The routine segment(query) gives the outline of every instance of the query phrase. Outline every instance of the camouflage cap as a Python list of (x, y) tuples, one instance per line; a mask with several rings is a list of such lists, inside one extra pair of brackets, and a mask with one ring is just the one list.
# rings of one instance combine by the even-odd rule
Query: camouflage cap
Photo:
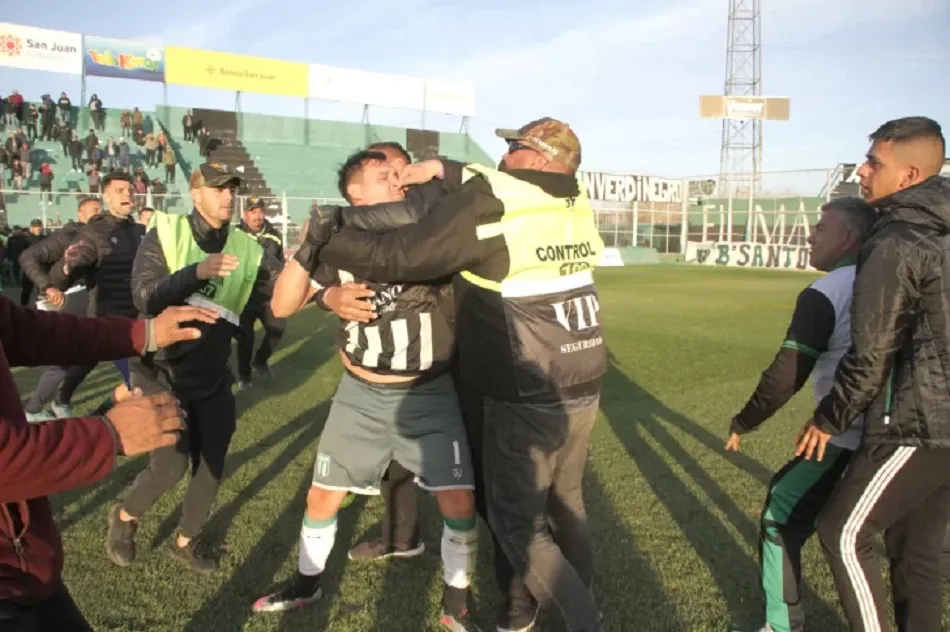
[(558, 162), (576, 171), (579, 167), (581, 162), (581, 145), (579, 139), (572, 129), (565, 123), (556, 119), (546, 117), (531, 122), (516, 130), (510, 129), (496, 129), (496, 135), (507, 141), (515, 141), (540, 153), (553, 162)]
[(214, 161), (202, 164), (194, 170), (190, 177), (189, 184), (190, 189), (194, 189), (206, 186), (218, 188), (226, 186), (232, 183), (238, 187), (242, 186), (243, 182), (240, 176), (226, 165), (220, 162)]
[(260, 209), (265, 210), (265, 205), (263, 201), (260, 197), (254, 196), (249, 196), (245, 205), (244, 210), (247, 211), (254, 209)]

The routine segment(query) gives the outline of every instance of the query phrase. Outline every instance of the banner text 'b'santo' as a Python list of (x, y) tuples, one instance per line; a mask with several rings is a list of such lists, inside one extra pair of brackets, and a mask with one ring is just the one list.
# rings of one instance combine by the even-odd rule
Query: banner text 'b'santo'
[(165, 50), (165, 81), (169, 83), (228, 90), (300, 97), (308, 97), (308, 81), (309, 69), (308, 64), (219, 52), (168, 46)]

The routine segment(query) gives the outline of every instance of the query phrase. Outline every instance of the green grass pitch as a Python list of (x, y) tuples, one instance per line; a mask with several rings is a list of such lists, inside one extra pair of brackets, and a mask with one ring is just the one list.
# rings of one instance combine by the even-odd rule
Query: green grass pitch
[[(665, 632), (751, 630), (761, 625), (763, 608), (757, 573), (758, 517), (771, 473), (792, 456), (792, 439), (812, 409), (810, 385), (759, 432), (743, 439), (743, 453), (728, 456), (722, 449), (730, 416), (740, 408), (781, 342), (797, 293), (815, 277), (805, 273), (719, 269), (681, 266), (647, 266), (599, 270), (596, 275), (611, 362), (603, 386), (602, 413), (593, 433), (585, 493), (594, 539), (597, 570), (596, 590), (608, 630)], [(223, 485), (204, 539), (224, 553), (221, 571), (211, 576), (194, 575), (165, 553), (176, 525), (184, 484), (165, 496), (142, 521), (138, 536), (139, 558), (134, 566), (123, 570), (108, 562), (103, 547), (107, 510), (145, 465), (145, 458), (123, 460), (103, 482), (53, 498), (67, 554), (65, 577), (74, 597), (97, 631), (206, 632), (307, 630), (413, 632), (435, 630), (441, 586), (439, 517), (431, 497), (421, 499), (428, 550), (422, 558), (380, 564), (348, 562), (345, 551), (378, 523), (383, 507), (381, 498), (358, 498), (341, 513), (336, 549), (330, 560), (322, 603), (283, 615), (252, 615), (251, 603), (292, 573), (296, 565), (297, 539), (316, 446), (341, 368), (333, 347), (334, 320), (312, 308), (293, 318), (273, 364), (276, 384), (237, 395), (240, 416)], [(805, 550), (806, 596), (811, 630), (845, 631), (829, 573), (814, 539)], [(486, 537), (473, 589), (477, 617), (488, 630), (498, 603)], [(92, 409), (116, 382), (114, 369), (105, 365), (90, 376), (75, 402), (80, 410)], [(16, 371), (23, 397), (30, 393), (38, 370)]]

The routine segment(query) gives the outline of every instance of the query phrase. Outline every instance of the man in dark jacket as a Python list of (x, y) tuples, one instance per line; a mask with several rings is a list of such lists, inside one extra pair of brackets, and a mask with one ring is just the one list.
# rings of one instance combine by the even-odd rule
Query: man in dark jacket
[[(96, 198), (88, 198), (81, 201), (77, 210), (77, 221), (70, 221), (47, 238), (23, 252), (19, 259), (24, 275), (34, 283), (40, 296), (54, 309), (61, 309), (65, 304), (66, 298), (63, 292), (53, 286), (49, 279), (49, 273), (52, 268), (63, 256), (67, 248), (90, 218), (101, 211), (101, 203)], [(25, 408), (28, 421), (33, 422), (53, 418), (44, 411), (45, 406), (59, 394), (59, 388), (68, 375), (72, 375), (72, 380), (78, 385), (96, 364), (71, 366), (51, 366), (40, 376), (34, 392)], [(63, 401), (59, 396), (51, 403), (55, 417), (70, 417), (69, 400)]]
[[(89, 315), (137, 317), (138, 313), (132, 299), (131, 281), (133, 260), (145, 233), (145, 227), (135, 221), (132, 212), (131, 176), (121, 173), (112, 173), (103, 179), (103, 200), (105, 212), (95, 215), (82, 227), (62, 258), (52, 268), (49, 276), (51, 284), (59, 290), (64, 291), (84, 278), (88, 287), (93, 286), (89, 293)], [(130, 384), (128, 361), (116, 361), (116, 366), (127, 386)], [(63, 390), (70, 395), (77, 385), (63, 383)]]
[(182, 413), (170, 396), (130, 398), (103, 416), (91, 416), (27, 425), (10, 367), (59, 363), (82, 363), (136, 355), (201, 335), (197, 329), (178, 327), (186, 321), (213, 321), (215, 313), (195, 307), (176, 308), (147, 321), (119, 318), (94, 319), (23, 309), (0, 296), (0, 390), (6, 395), (0, 399), (0, 630), (40, 632), (91, 632), (62, 582), (63, 550), (47, 496), (91, 484), (109, 475), (119, 455), (133, 456), (176, 443), (178, 431), (184, 428)]
[[(30, 248), (42, 242), (46, 236), (43, 233), (43, 225), (42, 221), (38, 219), (31, 220), (29, 231), (23, 242), (24, 252)], [(28, 275), (24, 274), (21, 279), (21, 285), (20, 306), (28, 306), (31, 300), (34, 288), (34, 284)]]
[(950, 181), (939, 176), (946, 145), (939, 124), (921, 116), (887, 122), (871, 135), (872, 147), (858, 172), (863, 196), (881, 213), (860, 253), (851, 307), (852, 346), (840, 361), (831, 392), (823, 398), (799, 440), (798, 454), (822, 458), (828, 439), (847, 430), (853, 418), (865, 410), (866, 422), (863, 441), (818, 522), (817, 529), (852, 631), (879, 631), (888, 628), (889, 611), (882, 574), (871, 541), (884, 530), (894, 575), (903, 579), (894, 582), (895, 613), (900, 630), (936, 630), (942, 628), (940, 553), (950, 512), (950, 376), (944, 359), (950, 355), (950, 296), (945, 288), (950, 280)]
[[(468, 164), (461, 189), (440, 200), (428, 215), (415, 224), (382, 234), (339, 228), (339, 212), (311, 218), (306, 240), (294, 258), (308, 270), (318, 261), (379, 282), (417, 282), (453, 275), (460, 395), (475, 463), (482, 464), (479, 508), (497, 539), (496, 570), (508, 602), (497, 623), (505, 630), (531, 628), (540, 601), (567, 629), (586, 632), (602, 630), (601, 614), (592, 594), (593, 559), (581, 488), (589, 436), (599, 408), (600, 380), (606, 369), (606, 356), (592, 269), (597, 264), (602, 246), (592, 207), (575, 174), (581, 159), (580, 141), (571, 129), (561, 121), (544, 117), (517, 130), (496, 131), (509, 145), (499, 171)], [(400, 180), (403, 185), (433, 178), (419, 167), (423, 180)], [(559, 534), (555, 543), (547, 524)]]
[[(268, 297), (259, 292), (254, 292), (241, 315), (241, 321), (237, 339), (239, 390), (244, 390), (252, 386), (252, 367), (257, 375), (265, 381), (270, 381), (272, 376), (268, 363), (270, 357), (279, 344), (286, 327), (286, 320), (275, 317), (270, 307)], [(259, 198), (251, 197), (242, 215), (242, 220), (238, 228), (256, 240), (271, 258), (283, 264), (284, 260), (282, 240), (281, 236), (266, 218), (263, 202)], [(264, 338), (252, 360), (254, 337), (254, 325), (260, 319), (264, 333)]]
[(169, 306), (188, 304), (215, 308), (221, 317), (213, 324), (203, 326), (201, 341), (177, 345), (135, 361), (133, 384), (147, 394), (170, 390), (187, 410), (188, 432), (180, 445), (155, 452), (120, 504), (110, 508), (105, 548), (111, 561), (120, 566), (130, 565), (135, 560), (135, 534), (138, 522), (159, 497), (175, 486), (188, 470), (192, 474), (184, 500), (178, 534), (171, 548), (175, 557), (197, 571), (210, 572), (218, 568), (217, 560), (201, 554), (195, 543), (211, 511), (224, 468), (225, 459), (236, 424), (235, 400), (232, 393), (233, 377), (229, 365), (232, 339), (247, 301), (256, 288), (267, 294), (280, 270), (280, 264), (266, 255), (256, 241), (241, 231), (230, 230), (235, 188), (240, 185), (240, 177), (225, 165), (217, 163), (203, 164), (191, 175), (190, 186), (194, 209), (189, 216), (154, 213), (151, 226), (136, 256), (132, 273), (132, 290), (136, 308), (144, 315), (157, 314)]

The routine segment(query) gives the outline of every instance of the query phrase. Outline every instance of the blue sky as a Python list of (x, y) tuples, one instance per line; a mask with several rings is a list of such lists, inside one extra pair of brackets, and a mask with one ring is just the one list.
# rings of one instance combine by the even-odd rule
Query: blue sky
[[(698, 95), (723, 92), (727, 0), (672, 0), (663, 3), (640, 0), (478, 0), (354, 0), (333, 3), (298, 0), (237, 0), (216, 11), (197, 11), (193, 0), (163, 0), (158, 11), (147, 2), (143, 12), (92, 11), (83, 3), (61, 3), (53, 13), (38, 3), (16, 2), (5, 8), (3, 19), (15, 23), (218, 50), (409, 75), (440, 77), (475, 84), (478, 116), (469, 125), (474, 138), (493, 156), (499, 156), (503, 145), (492, 136), (493, 128), (515, 126), (539, 116), (558, 116), (575, 127), (584, 145), (584, 169), (675, 177), (718, 172), (721, 123), (698, 118)], [(775, 0), (763, 2), (764, 93), (792, 98), (791, 121), (765, 124), (764, 163), (765, 170), (827, 168), (844, 161), (861, 161), (868, 133), (888, 118), (925, 114), (950, 127), (950, 2), (942, 0)], [(163, 99), (160, 85), (90, 77), (87, 86), (113, 108), (140, 105), (150, 110)], [(0, 69), (0, 90), (17, 87), (31, 99), (46, 91), (65, 89), (78, 99), (79, 77)], [(233, 93), (169, 85), (168, 103), (229, 109), (234, 107)], [(243, 94), (245, 111), (303, 115), (302, 101), (287, 98)], [(360, 105), (311, 102), (310, 116), (359, 121), (363, 110)], [(374, 123), (419, 126), (420, 114), (376, 109), (370, 115)], [(459, 118), (428, 114), (429, 128), (458, 131)]]

